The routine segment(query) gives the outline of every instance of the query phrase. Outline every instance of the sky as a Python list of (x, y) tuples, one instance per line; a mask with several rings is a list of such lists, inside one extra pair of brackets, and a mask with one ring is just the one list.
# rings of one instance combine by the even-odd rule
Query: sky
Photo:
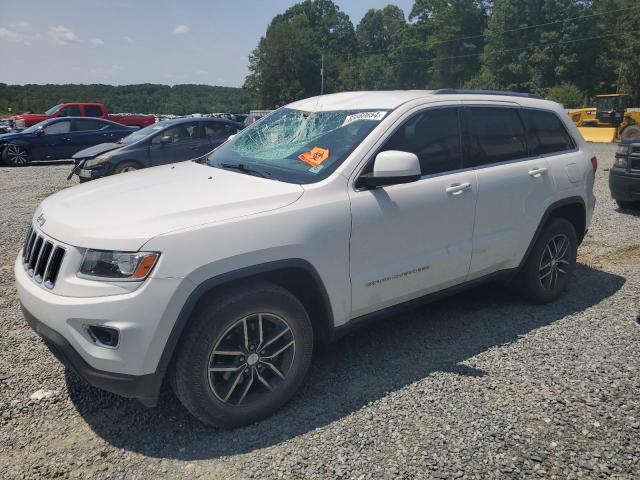
[[(29, 0), (2, 0), (0, 7), (0, 83), (15, 84), (38, 83), (96, 83), (115, 84), (155, 83), (170, 84), (193, 83), (241, 87), (248, 70), (248, 55), (257, 45), (272, 18), (294, 4), (296, 0), (181, 0)], [(390, 0), (333, 0), (348, 15), (355, 26), (369, 8), (382, 8)], [(391, 0), (409, 15), (413, 0)]]

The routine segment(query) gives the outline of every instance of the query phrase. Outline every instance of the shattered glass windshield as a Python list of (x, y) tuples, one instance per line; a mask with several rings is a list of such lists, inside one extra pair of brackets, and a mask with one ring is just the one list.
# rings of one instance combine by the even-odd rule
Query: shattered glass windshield
[(309, 112), (300, 110), (281, 108), (256, 123), (219, 147), (208, 157), (207, 164), (212, 166), (275, 179), (292, 183), (312, 183), (325, 178), (338, 167), (387, 114), (385, 110), (348, 110)]

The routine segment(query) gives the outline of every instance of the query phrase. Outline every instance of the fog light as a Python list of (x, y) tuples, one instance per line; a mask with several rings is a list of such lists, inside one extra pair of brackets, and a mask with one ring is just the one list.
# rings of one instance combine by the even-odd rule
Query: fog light
[(101, 326), (92, 325), (87, 327), (87, 330), (92, 340), (99, 346), (110, 348), (117, 348), (119, 341), (119, 332), (116, 328)]

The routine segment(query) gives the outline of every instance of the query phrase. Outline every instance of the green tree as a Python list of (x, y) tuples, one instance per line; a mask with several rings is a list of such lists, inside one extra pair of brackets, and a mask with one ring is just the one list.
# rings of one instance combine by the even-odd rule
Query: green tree
[(320, 94), (320, 73), (321, 60), (324, 56), (325, 70), (325, 92), (338, 91), (342, 89), (340, 70), (344, 67), (345, 58), (356, 53), (356, 42), (354, 29), (349, 17), (330, 0), (307, 0), (295, 5), (273, 19), (267, 29), (266, 35), (262, 37), (257, 48), (251, 54), (249, 64), (250, 73), (245, 80), (245, 87), (260, 107), (269, 108), (287, 103), (293, 100)]
[(487, 14), (485, 2), (478, 0), (416, 0), (409, 19), (416, 20), (417, 29), (424, 39), (428, 54), (427, 61), (423, 63), (422, 68), (426, 68), (427, 84), (431, 88), (454, 87), (461, 87), (477, 73), (480, 67), (480, 59), (478, 54), (482, 52), (483, 42), (482, 34), (487, 24)]
[(549, 89), (546, 94), (546, 98), (550, 99), (563, 105), (567, 108), (577, 108), (583, 106), (585, 95), (577, 86), (571, 83), (565, 83), (563, 84), (554, 86)]

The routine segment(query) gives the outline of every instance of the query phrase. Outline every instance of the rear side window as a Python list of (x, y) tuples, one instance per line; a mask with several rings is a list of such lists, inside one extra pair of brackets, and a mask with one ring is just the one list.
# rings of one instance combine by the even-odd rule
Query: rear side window
[(458, 117), (458, 110), (454, 108), (440, 108), (427, 110), (414, 116), (408, 120), (396, 131), (380, 151), (393, 150), (399, 150), (416, 154), (420, 162), (422, 176), (460, 169), (461, 161), (460, 137)]
[(528, 156), (525, 139), (525, 132), (517, 109), (513, 108), (489, 107), (471, 107), (465, 109), (466, 117), (466, 163), (470, 166), (479, 166), (524, 158)]
[(565, 126), (555, 113), (548, 111), (529, 109), (521, 110), (527, 130), (527, 141), (530, 155), (541, 155), (571, 150), (574, 148), (573, 142), (566, 130)]
[(73, 120), (73, 131), (92, 131), (99, 130), (108, 125), (98, 120), (87, 119), (79, 120)]
[(92, 117), (102, 117), (102, 111), (100, 107), (95, 105), (85, 105), (84, 109), (85, 111), (85, 116)]

